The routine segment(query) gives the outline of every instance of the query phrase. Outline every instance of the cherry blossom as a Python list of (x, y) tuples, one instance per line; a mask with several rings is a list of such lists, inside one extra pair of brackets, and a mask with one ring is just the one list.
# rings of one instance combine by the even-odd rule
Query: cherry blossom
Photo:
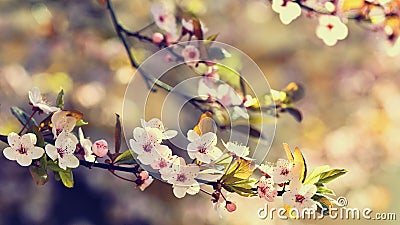
[(137, 180), (135, 181), (137, 185), (138, 188), (142, 191), (144, 191), (154, 180), (151, 175), (150, 177), (147, 171), (141, 171), (139, 175)]
[(104, 157), (108, 152), (108, 143), (104, 140), (98, 140), (94, 142), (92, 146), (92, 150), (95, 155), (99, 157)]
[(55, 139), (62, 131), (70, 132), (73, 130), (77, 121), (76, 118), (75, 118), (71, 116), (67, 116), (67, 112), (65, 111), (57, 111), (59, 112), (55, 112), (51, 118), (52, 124), (53, 125), (52, 130)]
[(130, 145), (133, 151), (138, 154), (137, 159), (139, 159), (143, 164), (148, 165), (152, 164), (153, 162), (161, 156), (168, 155), (172, 154), (171, 150), (168, 146), (160, 144), (163, 137), (163, 133), (159, 129), (155, 128), (147, 127), (146, 128), (136, 127), (133, 132), (134, 139), (130, 139)]
[(58, 107), (51, 106), (45, 101), (41, 95), (39, 88), (35, 87), (28, 92), (30, 102), (34, 107), (38, 108), (42, 111), (47, 114), (60, 110)]
[(285, 192), (282, 196), (284, 203), (295, 208), (300, 211), (306, 208), (310, 208), (314, 210), (317, 210), (317, 203), (311, 199), (316, 194), (317, 190), (316, 186), (312, 184), (302, 185), (301, 182), (297, 181), (292, 181), (289, 186), (290, 190), (290, 191)]
[(301, 15), (301, 7), (296, 3), (291, 1), (285, 0), (273, 0), (272, 3), (272, 8), (275, 12), (279, 13), (279, 17), (282, 23), (286, 25), (290, 24), (290, 23)]
[(32, 162), (33, 159), (37, 159), (41, 157), (44, 153), (44, 149), (40, 147), (35, 146), (37, 142), (37, 138), (33, 133), (29, 133), (25, 134), (20, 137), (17, 133), (12, 132), (7, 136), (9, 146), (3, 150), (3, 154), (7, 159), (12, 160), (16, 160), (19, 165), (24, 166), (29, 166)]
[(158, 4), (153, 4), (151, 7), (151, 12), (153, 16), (154, 20), (156, 24), (160, 29), (164, 30), (174, 37), (177, 37), (177, 26), (175, 17), (172, 12), (165, 3), (156, 3)]
[(159, 129), (162, 133), (163, 134), (162, 138), (163, 140), (170, 139), (176, 136), (179, 133), (175, 130), (167, 130), (164, 126), (161, 120), (157, 118), (153, 118), (147, 122), (145, 120), (141, 119), (141, 124), (143, 128), (149, 127), (151, 128), (155, 128)]
[(92, 142), (87, 138), (85, 138), (83, 132), (81, 128), (80, 127), (78, 131), (79, 137), (79, 142), (84, 151), (84, 156), (85, 160), (90, 162), (94, 162), (96, 157), (93, 155), (92, 148)]
[(273, 202), (278, 193), (274, 186), (274, 183), (272, 178), (267, 178), (264, 176), (262, 176), (259, 180), (257, 188), (258, 194), (260, 198), (263, 198), (269, 202)]
[(62, 131), (57, 138), (55, 142), (55, 146), (48, 144), (45, 146), (46, 154), (54, 161), (58, 159), (58, 163), (59, 167), (65, 170), (66, 170), (67, 166), (69, 168), (76, 168), (79, 166), (79, 162), (78, 158), (74, 155), (74, 152), (78, 143), (78, 139), (71, 133), (64, 131)]
[(194, 67), (197, 65), (200, 58), (200, 52), (198, 48), (192, 45), (187, 45), (182, 51), (181, 53), (184, 59), (185, 63), (189, 66)]
[(190, 142), (187, 147), (188, 154), (191, 159), (196, 159), (204, 163), (209, 163), (222, 155), (222, 151), (217, 147), (216, 148), (217, 141), (217, 137), (215, 133), (209, 132), (202, 135), (198, 135), (195, 131), (191, 130), (189, 130), (187, 135)]
[(232, 155), (243, 158), (248, 156), (250, 152), (249, 149), (249, 147), (243, 145), (237, 144), (239, 143), (227, 142), (228, 143), (223, 142), (223, 144), (228, 152), (229, 153)]
[(163, 179), (166, 178), (167, 182), (173, 185), (173, 191), (174, 195), (178, 198), (183, 198), (187, 194), (193, 195), (198, 193), (200, 191), (200, 187), (198, 183), (195, 179), (199, 172), (199, 167), (194, 164), (190, 164), (186, 165), (184, 161), (180, 158), (175, 161), (170, 167), (168, 171), (167, 169), (164, 174), (161, 174)]
[(275, 183), (279, 184), (288, 182), (299, 178), (299, 173), (296, 166), (294, 165), (296, 164), (285, 159), (278, 159), (278, 160), (275, 167), (273, 167), (271, 175)]
[(322, 39), (325, 44), (329, 46), (334, 46), (337, 42), (338, 40), (342, 40), (346, 38), (348, 34), (348, 29), (346, 25), (341, 21), (339, 17), (331, 15), (321, 15), (319, 18), (319, 25), (316, 30), (316, 34), (318, 38)]

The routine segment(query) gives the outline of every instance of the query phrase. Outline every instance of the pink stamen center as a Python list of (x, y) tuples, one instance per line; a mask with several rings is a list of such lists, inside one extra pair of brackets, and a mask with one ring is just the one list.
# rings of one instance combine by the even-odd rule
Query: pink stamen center
[(302, 203), (303, 203), (303, 202), (305, 199), (305, 197), (299, 194), (296, 194), (295, 197), (295, 202)]
[(27, 150), (21, 145), (19, 149), (17, 149), (20, 154), (27, 154)]
[(178, 174), (177, 179), (177, 181), (181, 182), (185, 182), (187, 179), (185, 175), (186, 174), (180, 173), (182, 174)]
[(57, 152), (61, 158), (63, 158), (65, 154), (66, 153), (64, 149), (60, 148), (57, 148)]
[(198, 152), (203, 154), (207, 153), (207, 148), (204, 146), (199, 146), (198, 148)]
[(143, 150), (146, 152), (151, 152), (153, 148), (152, 144), (150, 142), (143, 145)]
[(282, 168), (280, 175), (288, 175), (290, 171), (286, 168), (284, 168), (283, 170)]
[(326, 27), (330, 30), (331, 30), (335, 27), (331, 24), (328, 24)]

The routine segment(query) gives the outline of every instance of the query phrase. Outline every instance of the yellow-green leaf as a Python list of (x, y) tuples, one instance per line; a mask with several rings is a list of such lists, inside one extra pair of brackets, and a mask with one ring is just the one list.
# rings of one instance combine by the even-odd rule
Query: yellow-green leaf
[(66, 187), (71, 188), (74, 186), (74, 183), (72, 171), (70, 168), (67, 168), (67, 170), (63, 170), (58, 172), (62, 182)]
[(347, 173), (348, 171), (345, 169), (333, 169), (328, 171), (327, 171), (321, 174), (319, 179), (317, 183), (327, 183)]
[(294, 158), (294, 162), (296, 166), (300, 166), (300, 176), (299, 180), (302, 182), (304, 182), (307, 172), (307, 167), (303, 154), (301, 152), (298, 147), (296, 147), (293, 153)]
[(64, 107), (64, 92), (62, 88), (61, 90), (58, 94), (56, 101), (56, 107), (57, 107), (61, 109), (65, 108)]
[(313, 169), (311, 173), (307, 176), (305, 182), (304, 180), (304, 184), (314, 184), (318, 182), (320, 178), (321, 174), (329, 170), (331, 168), (327, 165), (322, 165), (324, 166), (320, 166)]
[(125, 151), (119, 155), (118, 156), (114, 161), (114, 163), (122, 162), (130, 160), (134, 160), (133, 156), (131, 152), (132, 151), (128, 149), (128, 150)]

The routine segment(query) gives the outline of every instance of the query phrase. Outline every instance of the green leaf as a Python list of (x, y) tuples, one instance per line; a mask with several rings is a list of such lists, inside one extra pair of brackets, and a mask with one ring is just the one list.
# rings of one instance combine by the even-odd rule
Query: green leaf
[(49, 169), (56, 172), (64, 171), (63, 169), (58, 166), (58, 164), (57, 164), (53, 161), (52, 160), (48, 160), (47, 163), (47, 169)]
[(116, 115), (116, 119), (115, 132), (115, 138), (114, 136), (115, 140), (114, 139), (115, 143), (115, 153), (119, 153), (121, 145), (122, 137), (121, 133), (122, 133), (121, 123), (120, 121), (120, 117), (117, 113)]
[(35, 134), (37, 138), (37, 142), (36, 145), (40, 147), (44, 148), (45, 144), (43, 135), (42, 135), (37, 126), (33, 125), (34, 126), (31, 126), (28, 132)]
[(65, 186), (69, 188), (73, 188), (74, 184), (73, 176), (72, 171), (70, 168), (67, 168), (67, 170), (63, 170), (58, 172), (62, 182), (64, 185)]
[(0, 141), (4, 142), (4, 143), (8, 144), (8, 140), (7, 136), (3, 135), (0, 135)]
[(345, 169), (333, 169), (328, 171), (327, 171), (321, 174), (319, 179), (317, 183), (327, 183), (347, 173), (348, 171)]
[(329, 170), (331, 168), (327, 165), (322, 165), (324, 166), (321, 166), (314, 168), (310, 174), (308, 175), (303, 183), (306, 184), (314, 184), (318, 182), (320, 178), (321, 174)]
[(64, 109), (64, 92), (62, 88), (61, 90), (58, 94), (56, 101), (56, 107), (61, 108), (59, 109)]
[(114, 163), (122, 162), (127, 161), (134, 160), (133, 155), (132, 156), (131, 149), (130, 151), (129, 149), (125, 151), (117, 157), (114, 161)]
[(225, 190), (227, 190), (229, 192), (234, 192), (242, 196), (247, 197), (256, 196), (257, 194), (258, 193), (254, 190), (253, 190), (251, 185), (249, 184), (242, 184), (244, 185), (237, 186), (231, 185), (227, 185), (223, 186)]
[(36, 184), (37, 185), (43, 185), (48, 182), (49, 178), (46, 169), (46, 155), (44, 155), (44, 156), (40, 158), (39, 165), (33, 165), (29, 167), (29, 170), (32, 177)]
[(81, 126), (88, 125), (88, 122), (86, 122), (82, 119), (81, 119), (77, 121), (75, 126), (77, 127)]
[(322, 194), (335, 195), (334, 191), (326, 187), (322, 186), (321, 186), (317, 188), (317, 193)]
[[(22, 109), (14, 106), (10, 108), (11, 112), (18, 120), (22, 125), (25, 125), (27, 122), (30, 116), (28, 113), (27, 113)], [(30, 126), (34, 125), (38, 126), (37, 125), (36, 121), (35, 121), (32, 117), (26, 127), (32, 127)]]

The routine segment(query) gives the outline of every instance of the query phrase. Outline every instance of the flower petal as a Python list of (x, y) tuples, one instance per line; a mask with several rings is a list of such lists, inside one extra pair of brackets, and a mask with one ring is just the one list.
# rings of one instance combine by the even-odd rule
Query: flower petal
[(57, 149), (55, 146), (49, 144), (48, 143), (45, 147), (46, 154), (54, 161), (55, 160), (58, 158), (58, 154)]
[(20, 136), (17, 133), (13, 132), (9, 134), (7, 138), (8, 142), (8, 143), (11, 147), (11, 148), (15, 149), (19, 148), (21, 144), (20, 140)]
[(189, 187), (185, 186), (184, 186), (173, 185), (173, 191), (174, 195), (178, 198), (182, 198), (186, 195), (186, 191), (187, 191)]
[(64, 156), (62, 161), (63, 161), (68, 168), (77, 168), (79, 165), (79, 161), (77, 157), (71, 154), (68, 154)]
[(34, 147), (32, 148), (27, 151), (27, 155), (32, 159), (37, 159), (43, 156), (44, 152), (44, 149), (40, 147)]
[(32, 161), (32, 160), (28, 155), (24, 154), (18, 154), (16, 159), (18, 164), (20, 164), (22, 166), (27, 166), (31, 165)]
[(190, 142), (193, 142), (200, 137), (194, 130), (189, 130), (187, 133), (187, 137)]
[(24, 134), (21, 138), (21, 144), (23, 148), (28, 149), (33, 148), (34, 144), (35, 145), (37, 141), (36, 135), (32, 133), (26, 133), (28, 134)]
[(12, 149), (11, 147), (8, 147), (3, 150), (3, 154), (5, 157), (6, 158), (10, 160), (16, 160), (16, 159), (18, 155), (19, 154), (17, 150)]
[(170, 139), (175, 137), (178, 133), (176, 130), (166, 130), (168, 131), (164, 131), (164, 139)]

